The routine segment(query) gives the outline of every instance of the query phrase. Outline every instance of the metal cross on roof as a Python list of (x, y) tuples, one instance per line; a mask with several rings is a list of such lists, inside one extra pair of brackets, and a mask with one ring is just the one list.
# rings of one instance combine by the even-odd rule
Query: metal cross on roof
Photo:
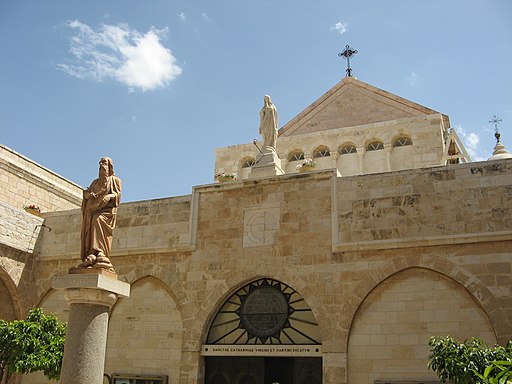
[(494, 125), (495, 129), (495, 135), (494, 135), (498, 143), (500, 140), (500, 135), (499, 131), (498, 126), (502, 121), (503, 120), (499, 118), (495, 115), (493, 115), (493, 116), (489, 122), (490, 123)]
[(350, 67), (350, 58), (356, 54), (358, 53), (358, 51), (353, 49), (348, 45), (346, 45), (345, 50), (337, 55), (340, 57), (342, 57), (346, 58), (347, 62), (347, 67), (346, 74), (347, 72), (347, 77), (351, 77), (352, 75), (352, 70)]

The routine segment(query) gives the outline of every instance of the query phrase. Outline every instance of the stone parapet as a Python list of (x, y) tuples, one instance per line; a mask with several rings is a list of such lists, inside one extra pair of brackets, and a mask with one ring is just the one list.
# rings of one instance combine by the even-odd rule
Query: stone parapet
[(80, 207), (82, 198), (82, 188), (74, 183), (5, 146), (0, 144), (0, 200), (20, 209), (29, 205), (36, 205), (44, 212), (48, 212), (75, 208)]

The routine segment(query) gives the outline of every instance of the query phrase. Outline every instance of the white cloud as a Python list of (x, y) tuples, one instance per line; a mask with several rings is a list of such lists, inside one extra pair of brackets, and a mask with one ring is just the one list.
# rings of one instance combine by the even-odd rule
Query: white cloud
[(211, 19), (209, 17), (206, 13), (202, 13), (203, 20), (204, 19), (207, 21), (211, 22)]
[(70, 64), (60, 64), (56, 67), (74, 77), (82, 79), (92, 79), (100, 82), (106, 79), (114, 79), (128, 86), (130, 90), (139, 89), (143, 91), (165, 86), (181, 74), (182, 70), (176, 63), (176, 59), (170, 50), (161, 44), (160, 39), (167, 34), (167, 29), (159, 30), (153, 27), (143, 35), (125, 24), (113, 25), (104, 25), (96, 32), (86, 24), (77, 21), (69, 21), (68, 26), (77, 32), (70, 40), (70, 52), (73, 57)]
[(479, 153), (479, 149), (480, 149), (478, 145), (480, 141), (480, 138), (477, 133), (472, 132), (468, 134), (460, 125), (456, 130), (464, 145), (468, 153), (472, 159), (478, 161), (482, 160), (482, 156)]
[(414, 87), (417, 85), (419, 77), (417, 73), (414, 71), (413, 70), (409, 76), (408, 75), (407, 81), (410, 87)]
[(185, 13), (184, 12), (180, 12), (178, 16), (179, 17), (181, 21), (186, 22), (187, 18)]
[(348, 23), (343, 22), (339, 21), (341, 22), (337, 22), (334, 26), (331, 26), (330, 30), (333, 31), (337, 31), (341, 34), (343, 34), (348, 31)]

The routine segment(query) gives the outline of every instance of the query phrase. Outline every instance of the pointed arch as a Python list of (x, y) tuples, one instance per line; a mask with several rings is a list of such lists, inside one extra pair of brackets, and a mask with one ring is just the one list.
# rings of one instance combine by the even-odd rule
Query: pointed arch
[[(458, 338), (483, 337), (490, 345), (496, 342), (494, 330), (487, 314), (463, 286), (450, 277), (428, 268), (420, 267), (409, 267), (392, 274), (374, 287), (359, 305), (351, 324), (347, 349), (349, 358), (348, 363), (348, 382), (372, 382), (376, 380), (423, 380), (427, 377), (436, 378), (425, 365), (429, 351), (428, 340), (433, 335), (451, 335)], [(361, 370), (360, 367), (369, 367)]]
[(183, 339), (184, 333), (182, 315), (178, 309), (177, 301), (171, 290), (164, 281), (154, 276), (147, 275), (138, 279), (131, 284), (130, 297), (118, 299), (112, 309), (109, 322), (109, 329), (106, 352), (105, 367), (106, 372), (125, 372), (142, 373), (157, 360), (172, 382), (179, 381)]
[(387, 263), (369, 273), (366, 279), (358, 284), (352, 292), (347, 298), (346, 313), (350, 323), (345, 325), (347, 329), (351, 329), (357, 311), (360, 306), (368, 296), (377, 286), (388, 278), (399, 272), (412, 268), (420, 268), (436, 272), (454, 281), (465, 289), (472, 298), (484, 311), (489, 318), (497, 339), (498, 343), (506, 343), (509, 331), (506, 326), (506, 317), (497, 300), (485, 285), (474, 275), (462, 269), (461, 266), (453, 264), (444, 258), (435, 256), (413, 257), (401, 256), (389, 260)]

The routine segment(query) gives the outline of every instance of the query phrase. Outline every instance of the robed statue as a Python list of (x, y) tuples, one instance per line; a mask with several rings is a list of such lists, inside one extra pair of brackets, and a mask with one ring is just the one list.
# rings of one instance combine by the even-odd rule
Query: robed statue
[(99, 163), (99, 175), (83, 193), (82, 210), (81, 253), (82, 264), (77, 268), (98, 268), (110, 270), (115, 273), (113, 266), (110, 261), (110, 257), (113, 233), (116, 223), (116, 213), (120, 202), (121, 192), (121, 180), (114, 175), (114, 169), (112, 160), (107, 157), (103, 157)]
[(277, 110), (274, 104), (273, 104), (269, 95), (264, 95), (264, 104), (260, 112), (260, 121), (259, 132), (263, 139), (263, 151), (274, 150), (275, 152), (278, 133), (278, 115)]

